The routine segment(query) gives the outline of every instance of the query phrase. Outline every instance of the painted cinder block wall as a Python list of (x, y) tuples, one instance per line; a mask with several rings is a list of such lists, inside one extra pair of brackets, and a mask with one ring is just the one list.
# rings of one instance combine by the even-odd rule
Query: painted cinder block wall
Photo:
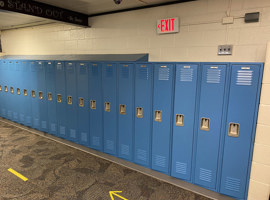
[[(11, 55), (64, 54), (107, 54), (130, 53), (150, 53), (150, 61), (194, 61), (249, 62), (266, 62), (264, 73), (262, 92), (259, 112), (251, 174), (250, 185), (248, 197), (249, 200), (268, 200), (270, 189), (270, 68), (270, 47), (266, 54), (267, 47), (267, 43), (270, 39), (270, 0), (200, 0), (192, 2), (169, 6), (129, 12), (91, 18), (89, 20), (92, 28), (82, 28), (69, 25), (56, 23), (28, 28), (24, 28), (5, 31), (1, 32), (3, 50), (5, 54)], [(170, 17), (180, 17), (180, 32), (176, 34), (156, 35), (156, 20), (162, 18), (167, 18)], [(233, 56), (217, 56), (217, 44), (233, 44)], [(243, 17), (246, 12), (261, 12), (259, 23), (255, 23), (245, 24)], [(234, 17), (234, 24), (223, 25), (221, 19), (227, 16)]]

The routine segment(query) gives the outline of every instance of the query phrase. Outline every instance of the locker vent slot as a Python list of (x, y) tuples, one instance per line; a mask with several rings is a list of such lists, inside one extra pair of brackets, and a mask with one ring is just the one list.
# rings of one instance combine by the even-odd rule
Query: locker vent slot
[(56, 131), (56, 124), (52, 123), (51, 126), (51, 131), (54, 132)]
[(168, 68), (159, 68), (159, 80), (165, 80), (165, 81), (169, 80), (170, 76), (170, 69)]
[(106, 67), (106, 77), (113, 77), (113, 68), (111, 67)]
[(180, 81), (183, 82), (192, 82), (193, 78), (193, 69), (191, 69), (181, 68), (180, 71)]
[(76, 138), (76, 130), (72, 129), (70, 129), (70, 137), (74, 139)]
[(81, 141), (83, 142), (87, 142), (88, 141), (87, 137), (87, 133), (85, 132), (81, 132)]
[(92, 72), (93, 77), (94, 76), (98, 76), (98, 67), (96, 66), (92, 66), (91, 70)]
[(106, 148), (107, 149), (113, 151), (114, 149), (114, 142), (111, 140), (106, 140), (106, 146), (105, 144)]
[(34, 118), (34, 127), (38, 127), (39, 125), (39, 119), (38, 118)]
[(128, 157), (129, 153), (129, 146), (127, 145), (123, 145), (122, 143), (121, 148), (121, 154), (123, 155), (127, 155)]
[(94, 137), (93, 135), (92, 140), (94, 146), (99, 146), (100, 144), (100, 138), (95, 136)]
[(176, 173), (182, 174), (186, 174), (187, 172), (187, 164), (185, 163), (180, 162), (176, 162)]
[(155, 155), (154, 158), (154, 163), (155, 165), (160, 167), (165, 168), (166, 164), (166, 157), (158, 155)]
[(146, 161), (147, 159), (147, 152), (145, 150), (139, 149), (137, 151), (137, 156), (138, 160)]
[(200, 168), (199, 179), (203, 181), (210, 182), (212, 182), (212, 172), (213, 171), (209, 170), (203, 168)]
[(207, 83), (211, 83), (216, 84), (220, 83), (221, 75), (221, 70), (217, 69), (208, 69), (207, 72)]
[(139, 79), (144, 80), (148, 80), (149, 78), (149, 72), (148, 68), (140, 68), (139, 70), (138, 77)]
[(41, 124), (42, 129), (46, 129), (47, 127), (47, 122), (46, 121), (42, 121)]
[(86, 74), (86, 72), (87, 70), (85, 65), (84, 64), (80, 64), (80, 74)]
[(121, 78), (129, 78), (129, 67), (122, 67), (121, 70)]
[(230, 177), (226, 177), (225, 187), (228, 191), (229, 190), (237, 192), (240, 192), (240, 179), (238, 179)]
[(253, 71), (249, 70), (238, 70), (237, 72), (237, 76), (236, 85), (241, 85), (248, 86), (252, 85), (253, 73)]
[(22, 114), (20, 114), (20, 121), (23, 122), (24, 122), (24, 115)]
[(31, 117), (27, 116), (26, 119), (27, 124), (30, 125), (31, 123)]
[(63, 66), (62, 63), (57, 63), (57, 70), (63, 70)]
[(66, 134), (65, 131), (66, 133), (65, 127), (61, 126), (60, 127), (60, 135), (65, 135)]

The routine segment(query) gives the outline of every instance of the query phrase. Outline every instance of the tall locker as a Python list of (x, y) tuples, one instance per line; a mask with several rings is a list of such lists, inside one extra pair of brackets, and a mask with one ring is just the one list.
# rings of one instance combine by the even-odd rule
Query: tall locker
[(2, 98), (3, 100), (1, 112), (2, 117), (7, 118), (7, 114), (8, 100), (7, 95), (8, 97), (8, 84), (7, 80), (8, 76), (8, 61), (2, 61), (2, 77), (1, 75), (2, 79), (1, 78), (2, 82)]
[(103, 106), (104, 110), (103, 114), (104, 118), (103, 124), (104, 136), (104, 152), (109, 154), (116, 155), (117, 153), (117, 148), (116, 150), (117, 144), (117, 108), (118, 110), (117, 101), (117, 67), (115, 63), (104, 63), (102, 68), (103, 96)]
[(90, 63), (89, 66), (89, 89), (90, 111), (90, 120), (89, 124), (90, 128), (90, 147), (94, 149), (96, 149), (100, 151), (103, 151), (103, 112), (104, 106), (102, 94), (102, 64), (100, 63)]
[(43, 64), (45, 65), (46, 77), (46, 93), (44, 93), (44, 100), (48, 101), (47, 102), (48, 122), (48, 133), (55, 135), (57, 135), (57, 116), (56, 107), (57, 101), (56, 94), (55, 89), (56, 91), (56, 83), (55, 85), (56, 79), (56, 69), (55, 62), (51, 61), (47, 61)]
[(13, 104), (15, 103), (14, 96), (14, 83), (15, 79), (13, 77), (15, 74), (15, 65), (14, 61), (8, 61), (7, 79), (7, 103), (7, 119), (14, 121), (13, 114), (13, 112), (16, 106)]
[(133, 154), (134, 132), (134, 64), (127, 63), (123, 64), (119, 64), (118, 67), (118, 155), (119, 157), (130, 161), (133, 160)]
[(249, 64), (232, 64), (231, 77), (229, 97), (227, 119), (225, 135), (224, 154), (222, 168), (221, 187), (220, 192), (224, 194), (232, 196), (241, 199), (245, 198), (245, 192), (248, 190), (247, 185), (247, 179), (249, 179), (248, 173), (251, 162), (252, 150), (257, 114), (259, 93), (261, 82), (260, 77), (261, 65)]
[(216, 189), (216, 183), (218, 166), (218, 162), (220, 142), (221, 130), (223, 120), (223, 111), (225, 95), (225, 90), (227, 66), (220, 64), (221, 65), (213, 64), (203, 64), (202, 69), (202, 80), (200, 84), (201, 85), (200, 98), (199, 118), (197, 131), (196, 158), (195, 173), (195, 177), (194, 181), (195, 183), (211, 189)]
[(25, 124), (25, 122), (24, 101), (25, 99), (23, 95), (23, 90), (25, 74), (25, 69), (26, 61), (18, 61), (20, 62), (16, 64), (16, 69), (18, 73), (17, 76), (17, 84), (15, 90), (17, 96), (18, 112), (19, 118), (18, 122), (21, 124)]
[(39, 105), (38, 88), (38, 71), (39, 65), (37, 61), (32, 61), (30, 62), (31, 74), (31, 89), (30, 94), (32, 98), (31, 102), (32, 110), (32, 116), (33, 124), (32, 124), (34, 129), (40, 130), (40, 112)]
[(77, 122), (77, 109), (78, 105), (77, 102), (76, 83), (77, 85), (76, 78), (76, 63), (74, 62), (67, 62), (65, 63), (66, 71), (66, 86), (67, 106), (67, 112), (66, 110), (67, 117), (67, 121), (68, 135), (68, 139), (74, 142), (78, 142)]
[(15, 61), (13, 62), (14, 66), (13, 70), (13, 76), (11, 77), (13, 81), (12, 85), (11, 85), (13, 92), (12, 91), (13, 107), (13, 113), (12, 115), (13, 121), (18, 123), (19, 122), (19, 118), (20, 108), (21, 107), (20, 103), (19, 99), (20, 101), (19, 95), (17, 95), (17, 88), (19, 87), (20, 83), (19, 77), (20, 73), (21, 63), (20, 61)]
[(39, 130), (44, 132), (48, 132), (48, 110), (46, 94), (47, 94), (46, 85), (46, 80), (45, 63), (42, 61), (37, 61), (37, 95), (36, 93), (37, 97), (39, 106), (40, 118), (40, 126)]
[(63, 138), (66, 139), (67, 139), (67, 121), (66, 117), (67, 111), (66, 113), (67, 105), (66, 87), (65, 83), (66, 83), (65, 71), (65, 67), (64, 62), (56, 62), (56, 77), (55, 81), (56, 101), (57, 102), (56, 107), (57, 120), (58, 128), (57, 127), (58, 136)]
[(150, 168), (151, 162), (151, 149), (152, 127), (152, 113), (153, 79), (153, 65), (149, 63), (145, 64), (136, 64), (135, 77), (135, 106), (134, 110), (136, 115), (135, 117), (134, 150), (134, 162), (136, 163)]
[(88, 84), (88, 63), (84, 62), (79, 62), (81, 63), (77, 63), (77, 87), (78, 113), (77, 111), (78, 135), (79, 143), (86, 146), (90, 146), (89, 122), (89, 109), (90, 111), (89, 105)]
[(3, 116), (4, 100), (4, 89), (3, 91), (4, 87), (4, 81), (3, 83), (4, 76), (4, 72), (3, 67), (4, 63), (3, 62), (5, 61), (0, 61), (0, 116), (3, 117), (5, 116)]
[(21, 79), (22, 80), (21, 87), (21, 94), (23, 103), (21, 104), (25, 105), (23, 107), (24, 122), (22, 123), (26, 126), (32, 127), (32, 105), (31, 103), (32, 99), (31, 92), (32, 82), (30, 61), (23, 61), (22, 66), (22, 71), (21, 69), (22, 74)]
[(174, 64), (155, 64), (154, 73), (154, 83), (153, 106), (153, 125), (152, 148), (152, 169), (168, 174), (170, 173), (170, 165), (171, 133), (172, 107), (173, 97), (173, 93), (174, 71)]
[(195, 118), (196, 100), (198, 77), (198, 64), (177, 64), (176, 67), (175, 93), (174, 102), (174, 117), (173, 126), (172, 149), (172, 164), (171, 175), (178, 178), (190, 181), (191, 177), (192, 156), (193, 150), (194, 126)]

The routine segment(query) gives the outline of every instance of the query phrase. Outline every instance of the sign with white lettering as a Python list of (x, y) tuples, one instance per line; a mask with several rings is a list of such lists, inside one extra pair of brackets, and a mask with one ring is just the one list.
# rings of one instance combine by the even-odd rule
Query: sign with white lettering
[(158, 34), (175, 33), (179, 32), (179, 19), (178, 17), (174, 17), (174, 18), (161, 19), (157, 21), (157, 32)]

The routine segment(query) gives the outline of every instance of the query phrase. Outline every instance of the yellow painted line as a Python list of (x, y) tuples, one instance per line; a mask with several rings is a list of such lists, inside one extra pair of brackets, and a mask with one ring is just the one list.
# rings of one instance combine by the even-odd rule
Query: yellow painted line
[(109, 194), (110, 194), (111, 200), (114, 200), (114, 196), (113, 198), (114, 195), (124, 200), (129, 200), (117, 194), (118, 193), (122, 193), (122, 191), (110, 191)]
[(10, 168), (7, 170), (12, 173), (23, 180), (23, 181), (27, 181), (29, 179), (25, 177), (19, 173), (14, 170)]

